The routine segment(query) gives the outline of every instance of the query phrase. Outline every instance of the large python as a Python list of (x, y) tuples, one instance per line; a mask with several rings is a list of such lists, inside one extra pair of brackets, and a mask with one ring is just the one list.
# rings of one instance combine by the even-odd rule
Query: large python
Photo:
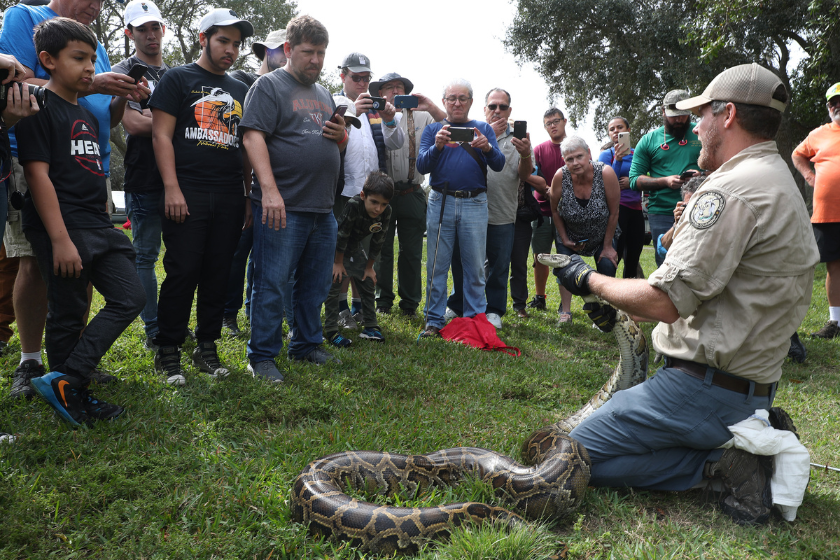
[[(426, 455), (405, 455), (385, 452), (351, 451), (331, 455), (311, 462), (296, 479), (291, 498), (293, 519), (307, 524), (311, 534), (350, 541), (351, 546), (378, 553), (414, 553), (426, 542), (446, 536), (451, 528), (468, 521), (498, 520), (510, 524), (524, 523), (522, 517), (504, 508), (473, 502), (449, 504), (435, 507), (411, 508), (380, 505), (360, 500), (347, 494), (345, 488), (390, 496), (405, 492), (414, 495), (434, 487), (457, 485), (467, 475), (472, 475), (490, 484), (498, 496), (528, 519), (561, 518), (576, 510), (582, 501), (590, 476), (590, 460), (586, 449), (567, 434), (619, 390), (641, 383), (647, 376), (648, 347), (642, 331), (628, 315), (618, 310), (614, 333), (620, 349), (620, 360), (609, 380), (589, 402), (571, 416), (532, 434), (522, 446), (523, 459), (532, 466), (524, 466), (492, 450), (468, 447), (445, 449)], [(565, 255), (539, 254), (538, 261), (556, 268), (569, 262)], [(593, 296), (586, 296), (585, 301), (599, 301)]]

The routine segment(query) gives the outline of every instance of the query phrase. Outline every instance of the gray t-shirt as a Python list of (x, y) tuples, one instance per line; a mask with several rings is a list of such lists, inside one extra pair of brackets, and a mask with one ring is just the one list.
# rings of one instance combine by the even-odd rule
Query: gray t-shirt
[[(250, 89), (245, 101), (244, 115), (240, 124), (243, 129), (252, 129), (264, 132), (274, 177), (287, 211), (326, 213), (332, 211), (339, 172), (340, 156), (338, 144), (322, 136), (322, 126), (331, 116), (335, 106), (332, 96), (322, 85), (303, 86), (282, 68), (260, 77)], [(262, 195), (257, 176), (253, 173), (251, 198), (259, 202)]]
[(512, 142), (512, 130), (510, 125), (502, 135), (497, 136), (498, 146), (505, 158), (505, 166), (501, 172), (495, 172), (488, 169), (487, 180), (488, 225), (500, 225), (511, 224), (515, 222), (518, 203), (518, 189), (520, 181), (518, 171), (520, 156)]

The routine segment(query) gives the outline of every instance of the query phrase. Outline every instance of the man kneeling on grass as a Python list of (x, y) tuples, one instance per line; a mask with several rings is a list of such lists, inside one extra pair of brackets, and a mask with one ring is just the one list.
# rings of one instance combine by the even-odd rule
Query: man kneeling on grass
[[(23, 120), (16, 126), (19, 156), (30, 188), (23, 211), (23, 229), (34, 250), (47, 289), (48, 305), (45, 345), (52, 371), (31, 381), (33, 387), (66, 421), (75, 426), (101, 419), (117, 418), (125, 409), (96, 399), (88, 390), (90, 373), (114, 342), (144, 307), (146, 298), (135, 269), (135, 253), (129, 237), (114, 229), (106, 210), (107, 190), (98, 141), (98, 122), (92, 113), (78, 104), (78, 95), (87, 93), (93, 81), (97, 41), (89, 27), (67, 18), (59, 17), (42, 22), (35, 28), (34, 41), (40, 64), (51, 77), (47, 84), (48, 102), (40, 112)], [(105, 299), (105, 305), (86, 327), (83, 320), (88, 306), (87, 287), (90, 282)]]
[[(345, 275), (353, 278), (361, 296), (364, 327), (360, 338), (384, 343), (384, 338), (377, 323), (374, 302), (376, 275), (373, 267), (380, 255), (391, 218), (392, 209), (389, 204), (394, 192), (393, 180), (385, 173), (374, 171), (368, 175), (361, 192), (347, 202), (338, 222), (338, 231), (333, 273), (333, 283), (325, 304), (325, 337), (331, 345), (342, 348), (350, 346), (352, 341), (338, 333), (339, 299), (342, 281)], [(369, 255), (365, 255), (361, 245), (362, 240), (372, 233)]]

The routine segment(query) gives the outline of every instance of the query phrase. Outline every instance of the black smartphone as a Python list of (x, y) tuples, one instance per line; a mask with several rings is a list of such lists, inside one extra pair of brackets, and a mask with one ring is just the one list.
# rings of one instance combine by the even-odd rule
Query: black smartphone
[(475, 137), (475, 131), (473, 128), (465, 127), (449, 127), (450, 137), (451, 142), (471, 142)]
[(135, 83), (138, 83), (145, 75), (148, 67), (140, 63), (135, 63), (131, 68), (127, 74), (130, 77), (134, 79)]
[(412, 95), (396, 95), (394, 98), (394, 106), (399, 109), (408, 108), (418, 108), (418, 98)]
[(370, 97), (370, 100), (373, 102), (372, 111), (379, 111), (384, 109), (386, 105), (386, 99), (382, 97)]
[(683, 172), (680, 176), (680, 180), (686, 181), (694, 177), (696, 172), (693, 170)]
[(525, 139), (527, 130), (527, 121), (515, 121), (513, 131), (513, 137), (521, 140)]
[(339, 115), (343, 117), (346, 112), (348, 107), (345, 105), (338, 105), (331, 116), (329, 120), (331, 122), (337, 122), (336, 116)]

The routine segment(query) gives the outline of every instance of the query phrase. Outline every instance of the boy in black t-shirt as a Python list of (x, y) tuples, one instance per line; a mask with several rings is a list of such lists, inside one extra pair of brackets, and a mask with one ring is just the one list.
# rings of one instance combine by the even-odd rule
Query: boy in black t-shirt
[[(16, 127), (19, 156), (30, 188), (23, 211), (23, 229), (34, 250), (47, 288), (48, 312), (45, 334), (46, 351), (52, 371), (31, 381), (32, 386), (63, 418), (74, 426), (100, 419), (117, 418), (124, 408), (97, 400), (88, 390), (91, 372), (116, 339), (139, 313), (145, 302), (145, 296), (134, 268), (134, 251), (128, 237), (113, 228), (106, 210), (107, 195), (105, 178), (99, 150), (97, 118), (78, 103), (78, 94), (87, 92), (93, 81), (97, 44), (95, 36), (88, 27), (68, 18), (59, 17), (42, 22), (35, 28), (34, 41), (41, 65), (50, 75), (46, 105), (38, 114), (23, 120)], [(88, 306), (87, 287), (90, 282), (105, 299), (105, 305), (86, 327), (83, 321)]]
[[(360, 293), (364, 320), (364, 329), (359, 336), (364, 339), (384, 343), (384, 338), (376, 321), (374, 288), (376, 280), (374, 265), (380, 254), (390, 222), (392, 210), (389, 203), (394, 193), (394, 182), (387, 174), (374, 170), (367, 177), (360, 194), (348, 200), (338, 221), (337, 239), (333, 269), (333, 283), (325, 304), (325, 337), (334, 347), (349, 347), (352, 341), (339, 334), (338, 326), (340, 290), (344, 275), (354, 279)], [(362, 240), (372, 234), (368, 256), (361, 246)]]
[(163, 261), (166, 274), (158, 299), (158, 333), (154, 341), (159, 347), (155, 360), (156, 367), (170, 385), (184, 385), (185, 379), (180, 363), (180, 349), (190, 317), (194, 292), (198, 289), (196, 347), (192, 357), (195, 365), (214, 379), (226, 377), (230, 372), (219, 361), (215, 342), (221, 335), (227, 278), (243, 225), (250, 220), (250, 213), (246, 214), (243, 162), (238, 128), (248, 86), (224, 73), (237, 59), (242, 41), (253, 34), (252, 24), (238, 18), (232, 10), (219, 8), (205, 15), (199, 25), (202, 54), (197, 62), (169, 70), (158, 84), (150, 100), (154, 151), (164, 185), (164, 195), (161, 200), (162, 233), (166, 251)]

